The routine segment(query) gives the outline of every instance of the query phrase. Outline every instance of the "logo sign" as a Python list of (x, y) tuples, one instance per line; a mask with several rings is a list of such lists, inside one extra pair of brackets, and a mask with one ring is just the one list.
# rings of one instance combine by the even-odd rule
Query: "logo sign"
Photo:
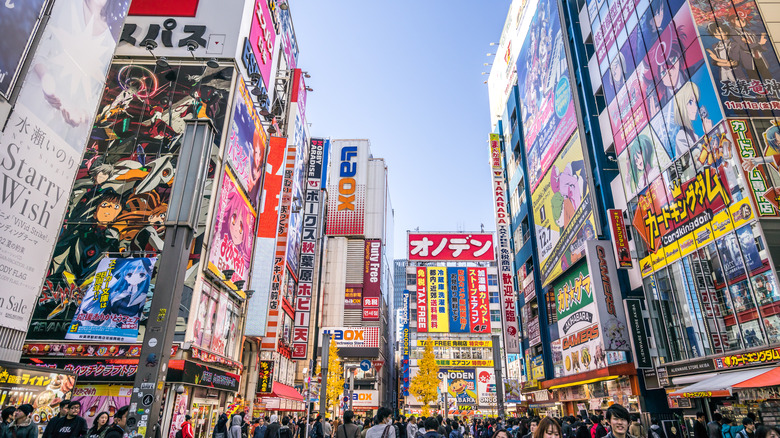
[(628, 322), (632, 338), (633, 355), (636, 368), (641, 369), (652, 369), (653, 367), (647, 333), (642, 312), (641, 299), (624, 299), (626, 305)]
[(574, 329), (579, 329), (583, 326), (593, 322), (595, 309), (591, 284), (591, 277), (586, 263), (581, 263), (567, 272), (564, 276), (554, 283), (553, 288), (555, 295), (556, 307), (555, 311), (557, 315), (559, 329), (564, 336)]
[(356, 407), (361, 408), (378, 408), (379, 401), (378, 390), (354, 390), (352, 396), (352, 405), (354, 409)]
[(753, 365), (758, 365), (777, 362), (780, 361), (780, 348), (773, 348), (755, 352), (734, 354), (715, 359), (715, 367), (718, 369), (729, 369), (743, 367)]
[(381, 297), (381, 290), (380, 286), (381, 274), (381, 262), (382, 240), (365, 240), (365, 251), (363, 287), (363, 321), (374, 321), (379, 320), (379, 309)]
[(616, 255), (618, 268), (629, 269), (633, 267), (627, 236), (627, 232), (623, 217), (622, 210), (618, 209), (609, 209), (608, 212), (612, 234), (612, 238)]
[(417, 285), (416, 283), (417, 311), (417, 329), (418, 333), (428, 332), (427, 292), (426, 288), (427, 284), (427, 270), (423, 267), (418, 267), (416, 270)]
[(600, 323), (603, 330), (603, 350), (630, 351), (630, 344), (628, 338), (628, 331), (617, 276), (617, 271), (610, 241), (592, 240), (585, 243), (587, 258), (588, 268), (592, 275), (592, 286)]
[(370, 361), (368, 360), (364, 360), (360, 362), (360, 369), (364, 371), (369, 371), (371, 367), (372, 366)]
[(493, 248), (493, 233), (408, 233), (408, 254), (409, 260), (418, 261), (492, 261), (496, 259)]
[(329, 211), (326, 230), (327, 235), (362, 235), (364, 228), (365, 202), (365, 186), (367, 177), (368, 141), (334, 141), (332, 166), (331, 173), (337, 176), (333, 184), (328, 184), (329, 200)]
[(495, 210), (497, 242), (497, 251), (499, 255), (498, 266), (499, 283), (501, 288), (501, 302), (504, 344), (506, 354), (520, 354), (518, 317), (516, 306), (513, 265), (513, 254), (510, 243), (511, 235), (507, 205), (507, 197), (503, 171), (499, 169), (493, 169), (493, 183)]
[(259, 369), (260, 367), (257, 389), (257, 393), (267, 394), (273, 392), (273, 383), (274, 361), (266, 360), (261, 360), (259, 363)]
[(340, 327), (336, 328), (324, 328), (322, 333), (329, 334), (335, 340), (338, 347), (351, 347), (374, 348), (379, 348), (379, 327)]

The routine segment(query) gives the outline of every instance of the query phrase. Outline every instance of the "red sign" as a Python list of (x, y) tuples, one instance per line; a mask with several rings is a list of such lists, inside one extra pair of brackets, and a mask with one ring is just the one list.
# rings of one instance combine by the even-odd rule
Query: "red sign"
[(172, 1), (148, 0), (132, 0), (129, 10), (128, 15), (147, 16), (193, 17), (197, 16), (196, 15), (199, 0), (182, 0)]
[[(471, 333), (491, 333), (490, 323), (489, 300), (487, 287), (486, 268), (468, 268), (469, 306), (469, 317)], [(418, 316), (419, 314), (419, 303), (418, 305)]]
[(372, 364), (378, 373), (381, 372), (381, 369), (384, 364), (384, 361), (382, 360), (374, 360), (373, 359)]
[(427, 306), (427, 299), (426, 292), (427, 288), (426, 281), (426, 267), (417, 267), (417, 282), (416, 286), (417, 294), (417, 333), (427, 332), (428, 323)]
[(671, 192), (667, 192), (662, 178), (658, 178), (638, 196), (638, 207), (633, 220), (634, 225), (652, 253), (661, 247), (675, 242), (681, 237), (693, 231), (701, 225), (711, 222), (715, 214), (731, 203), (724, 168), (706, 167), (690, 180), (678, 186), (669, 188)]
[(381, 240), (365, 240), (363, 289), (362, 293), (363, 297), (363, 321), (374, 321), (379, 320), (379, 308), (381, 296), (380, 284), (381, 276), (381, 254), (382, 244)]
[(492, 261), (496, 259), (493, 248), (493, 233), (408, 233), (408, 252), (410, 261)]
[(608, 213), (610, 221), (613, 241), (617, 262), (619, 268), (632, 268), (633, 265), (627, 238), (627, 233), (622, 212), (620, 209), (609, 209)]
[(287, 139), (279, 137), (270, 137), (268, 156), (266, 166), (266, 173), (263, 180), (263, 206), (260, 214), (257, 237), (272, 238), (276, 238), (277, 225), (279, 214), (278, 208), (279, 204), (279, 195), (284, 177), (281, 169), (284, 164), (285, 152)]

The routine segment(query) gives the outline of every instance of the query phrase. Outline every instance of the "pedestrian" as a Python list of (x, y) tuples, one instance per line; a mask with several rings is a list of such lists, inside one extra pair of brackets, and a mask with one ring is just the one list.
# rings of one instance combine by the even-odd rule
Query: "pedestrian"
[(501, 429), (497, 429), (492, 438), (511, 438), (508, 430), (500, 428)]
[(238, 414), (241, 418), (241, 438), (249, 438), (249, 425), (245, 420), (245, 414), (246, 413), (242, 412)]
[(591, 436), (587, 422), (581, 419), (575, 433), (575, 438), (591, 438)]
[(192, 422), (191, 424), (192, 419), (191, 415), (187, 414), (185, 416), (185, 421), (181, 424), (180, 429), (182, 434), (182, 438), (194, 438), (194, 432), (192, 426)]
[(780, 431), (777, 427), (771, 426), (762, 425), (757, 429), (756, 434), (756, 438), (780, 438)]
[(396, 438), (395, 430), (391, 424), (392, 418), (392, 411), (388, 408), (384, 407), (380, 407), (377, 412), (376, 417), (376, 424), (366, 433), (366, 438)]
[(14, 422), (9, 425), (8, 432), (13, 438), (38, 438), (38, 430), (37, 425), (33, 423), (31, 415), (34, 410), (33, 406), (30, 404), (21, 404), (16, 410), (14, 414)]
[(412, 415), (410, 417), (406, 427), (407, 431), (406, 430), (407, 438), (415, 438), (417, 434), (418, 428), (416, 420), (416, 418)]
[(700, 411), (696, 413), (696, 419), (694, 423), (694, 438), (708, 438), (708, 436), (705, 416), (704, 412)]
[(666, 435), (663, 429), (661, 428), (660, 423), (657, 417), (651, 417), (651, 423), (649, 435), (649, 438), (666, 438)]
[(709, 438), (722, 438), (722, 422), (723, 418), (721, 413), (716, 412), (712, 414), (712, 421), (707, 424), (707, 434)]
[(81, 405), (79, 401), (71, 401), (68, 405), (67, 414), (55, 424), (56, 429), (52, 431), (52, 438), (81, 438), (86, 434), (87, 430), (86, 420), (79, 416)]
[(634, 413), (631, 417), (631, 422), (629, 428), (629, 434), (635, 437), (640, 438), (647, 438), (646, 434), (642, 425), (641, 426), (641, 421), (639, 416)]
[(113, 423), (107, 432), (105, 438), (123, 438), (126, 432), (125, 429), (126, 427), (127, 415), (129, 411), (129, 406), (123, 406), (116, 411), (114, 418)]
[(93, 422), (93, 426), (89, 430), (87, 434), (87, 438), (104, 438), (107, 432), (109, 427), (108, 423), (109, 419), (109, 413), (104, 411), (97, 414)]
[(313, 425), (312, 438), (324, 438), (323, 425), (322, 420), (322, 416), (318, 415)]
[(561, 425), (553, 419), (548, 416), (537, 422), (537, 425), (533, 433), (533, 438), (561, 438), (562, 432)]
[(0, 423), (0, 438), (10, 438), (9, 427), (14, 420), (14, 414), (17, 408), (13, 406), (10, 406), (3, 409), (1, 414), (2, 416), (2, 420)]
[(257, 420), (257, 424), (253, 433), (253, 438), (266, 438), (267, 425), (265, 424), (265, 420), (262, 416)]
[[(450, 430), (448, 437), (451, 438), (463, 438), (463, 436), (459, 429), (457, 424), (454, 420), (450, 420), (450, 426), (449, 430)], [(506, 438), (510, 438), (508, 435)]]
[(332, 426), (330, 422), (330, 419), (326, 418), (324, 422), (322, 422), (322, 431), (324, 438), (331, 438), (332, 432)]
[(529, 432), (524, 435), (523, 438), (530, 438), (534, 437), (535, 432), (537, 429), (540, 422), (540, 419), (537, 417), (535, 417), (530, 420), (529, 425)]
[[(231, 424), (227, 434), (227, 438), (242, 438), (242, 420), (239, 414), (234, 414), (231, 419)], [(182, 438), (187, 438), (186, 436)]]
[(574, 423), (573, 417), (570, 416), (563, 418), (563, 422), (561, 426), (563, 436), (561, 437), (566, 438), (572, 438), (572, 427), (573, 421)]
[(437, 419), (433, 417), (430, 417), (424, 420), (424, 428), (425, 432), (422, 438), (441, 438), (441, 436), (438, 432), (439, 428), (439, 423)]
[(267, 438), (278, 438), (281, 425), (279, 423), (277, 414), (270, 415), (270, 422), (268, 426), (266, 434)]
[(755, 425), (754, 420), (749, 417), (744, 417), (742, 422), (744, 429), (740, 431), (736, 434), (736, 438), (755, 438)]
[(353, 423), (354, 413), (351, 409), (344, 412), (343, 418), (344, 422), (336, 430), (336, 438), (360, 438), (360, 427)]
[(212, 435), (213, 438), (227, 438), (227, 434), (228, 424), (227, 426), (228, 419), (227, 415), (223, 412), (219, 417), (217, 423), (214, 428)]
[(54, 431), (57, 427), (57, 423), (66, 417), (69, 411), (70, 400), (66, 399), (59, 403), (59, 411), (57, 416), (49, 421), (44, 430), (43, 434), (43, 438), (50, 438)]
[(613, 404), (606, 410), (606, 421), (611, 429), (606, 436), (608, 438), (634, 438), (628, 431), (629, 426), (631, 419), (628, 410), (620, 404)]
[(364, 422), (363, 427), (360, 434), (361, 438), (366, 438), (367, 433), (370, 428), (371, 428), (372, 422), (372, 418), (367, 418)]
[(282, 417), (281, 425), (278, 432), (278, 438), (293, 438), (293, 434), (289, 426), (290, 418), (286, 415)]

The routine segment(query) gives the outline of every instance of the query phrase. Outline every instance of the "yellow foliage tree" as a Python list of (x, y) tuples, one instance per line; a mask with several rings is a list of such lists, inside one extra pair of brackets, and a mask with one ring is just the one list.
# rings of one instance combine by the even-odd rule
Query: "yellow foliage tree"
[(426, 343), (422, 358), (418, 362), (418, 374), (411, 379), (409, 390), (412, 395), (419, 401), (423, 402), (422, 416), (426, 417), (430, 415), (430, 411), (429, 404), (437, 400), (438, 396), (438, 389), (440, 382), (438, 374), (439, 372), (439, 367), (436, 363), (435, 357), (433, 351), (433, 343), (429, 337)]
[(335, 407), (339, 405), (339, 400), (344, 390), (343, 387), (344, 386), (343, 369), (341, 361), (338, 355), (338, 349), (336, 345), (335, 339), (331, 338), (328, 353), (327, 392), (326, 390), (327, 400), (326, 410), (334, 409), (334, 419), (335, 417)]

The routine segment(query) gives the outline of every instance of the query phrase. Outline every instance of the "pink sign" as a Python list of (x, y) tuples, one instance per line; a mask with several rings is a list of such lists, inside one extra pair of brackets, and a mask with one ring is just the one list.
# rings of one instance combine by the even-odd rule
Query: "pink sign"
[(456, 261), (490, 261), (495, 260), (493, 245), (493, 235), (489, 233), (410, 233), (408, 240), (408, 250), (409, 260), (422, 261), (430, 261), (434, 260), (441, 261), (451, 260)]
[(267, 90), (271, 84), (269, 82), (271, 74), (273, 59), (273, 55), (276, 39), (276, 34), (272, 18), (269, 7), (269, 2), (274, 0), (256, 0), (249, 36), (250, 43), (260, 71), (262, 75), (264, 84)]

